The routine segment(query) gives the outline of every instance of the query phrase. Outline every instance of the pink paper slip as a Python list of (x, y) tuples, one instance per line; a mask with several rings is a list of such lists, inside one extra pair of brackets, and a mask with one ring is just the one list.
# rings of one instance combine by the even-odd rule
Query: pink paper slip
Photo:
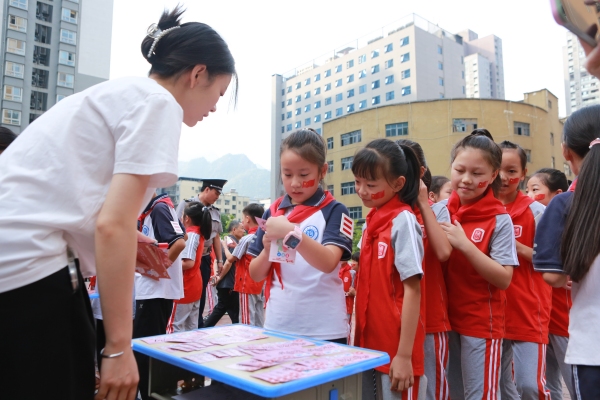
[(351, 350), (347, 347), (342, 346), (335, 344), (324, 344), (326, 345), (318, 346), (313, 348), (307, 349), (311, 353), (316, 356), (320, 356), (341, 353)]
[(246, 354), (234, 348), (230, 348), (232, 349), (225, 349), (221, 350), (211, 351), (208, 353), (220, 358), (235, 357), (246, 356)]
[(254, 358), (261, 361), (270, 362), (281, 362), (300, 358), (313, 356), (310, 352), (309, 352), (300, 348), (292, 348), (290, 349), (278, 350), (266, 352), (261, 354), (255, 355)]
[(304, 372), (296, 371), (290, 369), (282, 368), (272, 369), (274, 370), (265, 371), (251, 376), (265, 381), (271, 383), (282, 383), (303, 378), (317, 374), (319, 371)]
[(278, 364), (275, 363), (265, 362), (253, 359), (251, 359), (235, 364), (229, 365), (228, 368), (252, 372), (260, 369), (267, 368)]
[(171, 266), (172, 262), (168, 257), (165, 251), (155, 245), (154, 243), (138, 242), (137, 250), (136, 271), (142, 275), (157, 281), (161, 278), (170, 279), (167, 268)]
[(368, 353), (360, 351), (354, 351), (356, 352), (349, 353), (337, 354), (329, 357), (328, 360), (333, 362), (340, 366), (344, 366), (364, 361), (370, 359), (379, 357), (377, 355), (372, 353)]
[(300, 348), (315, 345), (311, 342), (303, 339), (295, 339), (297, 340), (279, 342), (260, 344), (249, 344), (241, 345), (238, 347), (245, 350), (256, 351), (269, 351), (278, 349), (295, 348)]
[(255, 217), (256, 221), (260, 229), (263, 229), (261, 230), (266, 231), (266, 220), (265, 220), (261, 218)]
[(184, 357), (186, 359), (200, 364), (218, 360), (218, 358), (210, 354), (206, 353), (196, 353), (198, 354), (188, 355)]

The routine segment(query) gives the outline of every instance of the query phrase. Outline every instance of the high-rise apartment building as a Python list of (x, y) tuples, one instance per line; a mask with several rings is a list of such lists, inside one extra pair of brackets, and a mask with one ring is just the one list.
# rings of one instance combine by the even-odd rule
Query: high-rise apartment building
[(3, 72), (0, 76), (2, 87), (1, 125), (19, 133), (54, 104), (65, 97), (108, 79), (110, 70), (110, 56), (112, 29), (113, 0), (2, 0), (0, 12), (0, 58)]
[(592, 75), (585, 69), (584, 64), (586, 57), (577, 37), (572, 32), (567, 32), (567, 46), (563, 48), (563, 62), (565, 89), (567, 116), (580, 108), (591, 105), (600, 104), (600, 81)]
[(477, 34), (469, 29), (458, 33), (463, 39), (465, 54), (464, 62), (466, 86), (466, 98), (490, 98), (503, 100), (505, 98), (502, 42), (500, 38), (494, 35), (489, 35), (480, 39)]
[[(357, 112), (392, 104), (450, 98), (467, 98), (467, 87), (474, 87), (482, 82), (489, 90), (470, 97), (504, 98), (504, 88), (501, 49), (501, 41), (494, 36), (478, 39), (474, 32), (466, 31), (468, 41), (458, 34), (453, 34), (414, 14), (406, 17), (371, 34), (347, 44), (282, 75), (272, 75), (272, 120), (271, 199), (277, 198), (281, 193), (279, 174), (279, 148), (282, 140), (295, 130), (302, 128), (312, 128), (322, 135), (322, 123)], [(470, 76), (465, 75), (466, 58), (472, 56), (481, 66), (473, 71), (473, 62), (470, 58)], [(479, 72), (487, 67), (490, 77)], [(491, 76), (499, 78), (492, 82)]]

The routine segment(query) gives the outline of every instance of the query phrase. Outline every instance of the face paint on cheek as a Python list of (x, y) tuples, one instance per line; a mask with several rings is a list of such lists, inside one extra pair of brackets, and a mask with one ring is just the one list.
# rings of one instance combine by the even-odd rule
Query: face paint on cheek
[(537, 201), (544, 200), (546, 196), (545, 194), (541, 193), (542, 194), (537, 194), (534, 196), (534, 200)]
[(520, 178), (509, 178), (508, 183), (511, 185), (519, 182), (520, 180)]
[(482, 188), (487, 187), (488, 183), (488, 181), (482, 181), (484, 182), (480, 182), (478, 185), (478, 188)]
[(314, 179), (307, 181), (303, 181), (302, 184), (302, 188), (310, 188), (314, 186), (315, 184), (315, 179)]
[(381, 191), (371, 195), (371, 199), (374, 200), (380, 199), (384, 197), (385, 193), (385, 191)]

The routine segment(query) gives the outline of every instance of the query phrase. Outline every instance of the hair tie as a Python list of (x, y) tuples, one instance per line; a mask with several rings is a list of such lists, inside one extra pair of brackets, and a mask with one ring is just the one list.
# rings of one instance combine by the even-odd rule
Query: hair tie
[(599, 144), (600, 144), (600, 138), (597, 138), (595, 139), (590, 143), (589, 148), (591, 149), (594, 145)]
[(207, 206), (203, 206), (202, 210), (203, 212), (208, 210), (209, 212), (210, 210), (211, 209)]
[(159, 40), (169, 32), (175, 29), (180, 28), (180, 26), (176, 26), (169, 28), (165, 30), (161, 30), (156, 23), (152, 23), (149, 27), (147, 31), (147, 36), (154, 39), (150, 49), (147, 55), (147, 58), (150, 59), (155, 48)]

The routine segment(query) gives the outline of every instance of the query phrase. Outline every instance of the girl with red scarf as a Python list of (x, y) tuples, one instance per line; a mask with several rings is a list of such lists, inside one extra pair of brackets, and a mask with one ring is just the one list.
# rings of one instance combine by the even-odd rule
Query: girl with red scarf
[[(344, 205), (336, 201), (330, 193), (323, 190), (320, 185), (328, 170), (326, 159), (326, 145), (321, 135), (308, 128), (291, 133), (282, 143), (280, 151), (281, 178), (286, 194), (275, 201), (262, 217), (267, 220), (264, 229), (258, 229), (255, 240), (249, 247), (247, 252), (256, 258), (250, 262), (249, 270), (251, 278), (257, 282), (266, 278), (265, 297), (266, 303), (265, 328), (347, 344), (348, 326), (342, 281), (338, 278), (341, 261), (348, 261), (351, 256), (353, 224)], [(290, 261), (282, 264), (269, 261), (273, 239), (277, 241), (280, 254), (284, 249)]]
[(519, 266), (513, 273), (511, 284), (506, 290), (506, 308), (505, 331), (502, 354), (501, 383), (502, 398), (530, 400), (549, 399), (550, 393), (546, 386), (546, 349), (548, 342), (548, 332), (551, 304), (551, 287), (544, 282), (542, 274), (534, 271), (532, 262), (534, 237), (538, 222), (543, 214), (545, 207), (541, 204), (519, 191), (519, 185), (525, 179), (527, 158), (525, 151), (518, 145), (508, 141), (504, 141), (499, 144), (503, 152), (501, 169), (502, 187), (498, 194), (498, 199), (503, 203), (513, 222)]
[(378, 392), (378, 399), (417, 399), (425, 390), (427, 380), (424, 376), (423, 350), (425, 334), (425, 316), (421, 307), (423, 245), (421, 228), (412, 209), (416, 206), (420, 183), (420, 167), (417, 157), (410, 147), (385, 139), (378, 139), (371, 142), (354, 156), (352, 168), (355, 179), (356, 192), (365, 206), (371, 208), (363, 228), (356, 300), (356, 327), (354, 344), (361, 347), (387, 352), (392, 363), (376, 368), (371, 382), (369, 373), (364, 374), (363, 391), (369, 393)]
[(512, 221), (501, 202), (494, 197), (494, 191), (500, 189), (501, 181), (499, 175), (502, 159), (502, 151), (493, 141), (488, 131), (484, 129), (478, 129), (454, 145), (451, 155), (451, 179), (453, 192), (447, 202), (452, 223), (441, 223), (453, 248), (446, 270), (446, 281), (448, 294), (450, 323), (453, 330), (450, 334), (450, 356), (448, 372), (451, 399), (496, 399), (498, 394), (501, 346), (504, 333), (505, 301), (504, 291), (510, 284), (514, 266), (518, 265)]

